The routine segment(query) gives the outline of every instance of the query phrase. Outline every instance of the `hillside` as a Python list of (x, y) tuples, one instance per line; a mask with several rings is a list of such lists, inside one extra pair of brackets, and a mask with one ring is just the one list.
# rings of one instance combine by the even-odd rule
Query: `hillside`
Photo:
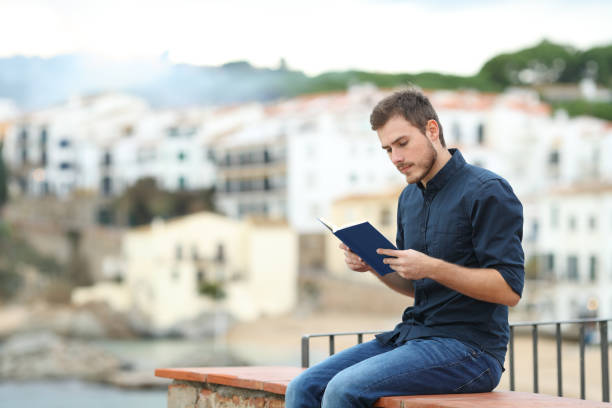
[[(172, 64), (164, 54), (157, 60), (110, 61), (83, 54), (57, 56), (52, 58), (22, 57), (0, 58), (0, 98), (13, 99), (24, 111), (35, 109), (61, 102), (76, 93), (93, 93), (111, 89), (125, 91), (144, 97), (153, 107), (176, 107), (193, 105), (230, 104), (251, 101), (268, 101), (310, 93), (343, 90), (353, 83), (369, 82), (386, 88), (412, 84), (429, 89), (456, 89), (467, 88), (490, 92), (499, 92), (509, 86), (529, 86), (547, 84), (574, 84), (586, 77), (592, 78), (601, 86), (612, 87), (612, 44), (581, 51), (569, 45), (556, 44), (545, 40), (532, 47), (495, 56), (486, 62), (478, 73), (472, 76), (447, 75), (433, 72), (415, 73), (383, 73), (359, 71), (328, 72), (311, 78), (300, 71), (287, 69), (284, 63), (275, 69), (254, 67), (246, 61), (232, 62), (218, 67)], [(585, 113), (612, 118), (612, 104), (596, 105), (581, 104), (566, 104), (571, 113)]]

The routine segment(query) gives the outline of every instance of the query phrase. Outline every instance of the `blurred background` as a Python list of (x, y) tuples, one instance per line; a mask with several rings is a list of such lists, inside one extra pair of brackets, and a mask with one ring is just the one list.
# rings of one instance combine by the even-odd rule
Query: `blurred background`
[[(612, 317), (612, 28), (612, 4), (605, 1), (367, 1), (148, 1), (0, 0), (0, 203), (0, 400), (3, 405), (54, 407), (101, 406), (164, 407), (167, 381), (153, 377), (154, 368), (183, 366), (252, 365), (299, 365), (302, 333), (391, 329), (410, 301), (380, 286), (375, 278), (347, 270), (337, 240), (316, 221), (321, 215), (338, 224), (367, 219), (394, 241), (396, 200), (406, 181), (389, 162), (368, 122), (374, 104), (398, 87), (415, 86), (427, 93), (439, 114), (448, 146), (459, 148), (470, 163), (491, 169), (509, 180), (523, 204), (527, 283), (522, 301), (511, 312), (511, 321)], [(577, 370), (576, 333), (568, 331), (564, 364)], [(554, 343), (542, 340), (543, 369), (554, 369)], [(570, 368), (564, 376), (566, 395), (577, 396), (579, 383)], [(542, 376), (541, 391), (556, 394), (554, 375)], [(312, 363), (325, 357), (328, 345), (313, 343)], [(515, 346), (519, 357), (531, 344), (519, 337)], [(518, 389), (528, 389), (531, 377), (517, 378)], [(587, 349), (587, 366), (597, 367), (596, 357)], [(589, 382), (586, 396), (597, 398), (599, 391)], [(597, 331), (587, 332), (588, 343), (597, 344)], [(518, 357), (518, 369), (532, 362)]]

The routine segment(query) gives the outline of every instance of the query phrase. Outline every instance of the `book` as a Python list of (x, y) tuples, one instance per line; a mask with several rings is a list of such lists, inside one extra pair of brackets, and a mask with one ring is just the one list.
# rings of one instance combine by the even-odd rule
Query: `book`
[(338, 227), (328, 221), (324, 217), (319, 217), (318, 220), (365, 262), (375, 270), (379, 275), (383, 276), (394, 271), (387, 264), (383, 263), (383, 259), (388, 256), (381, 255), (376, 252), (377, 248), (398, 249), (373, 226), (367, 221), (355, 223)]

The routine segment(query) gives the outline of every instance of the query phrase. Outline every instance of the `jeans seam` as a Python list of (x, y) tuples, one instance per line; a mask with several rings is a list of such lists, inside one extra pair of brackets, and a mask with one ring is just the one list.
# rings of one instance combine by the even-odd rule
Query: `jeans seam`
[(382, 379), (377, 382), (371, 384), (365, 388), (366, 391), (370, 391), (378, 385), (398, 375), (414, 374), (423, 371), (434, 369), (445, 368), (454, 366), (459, 365), (473, 357), (472, 355), (468, 355), (458, 360), (456, 360), (447, 364), (437, 365), (415, 370), (409, 370), (391, 375), (387, 376), (386, 378)]
[(455, 392), (456, 392), (469, 385), (473, 383), (477, 380), (482, 377), (489, 372), (490, 372), (490, 368), (488, 368), (471, 380), (457, 388), (452, 391)]

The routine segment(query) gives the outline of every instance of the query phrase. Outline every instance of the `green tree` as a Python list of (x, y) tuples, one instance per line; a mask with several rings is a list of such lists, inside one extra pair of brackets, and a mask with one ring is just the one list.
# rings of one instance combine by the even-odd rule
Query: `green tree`
[[(542, 42), (533, 47), (510, 53), (501, 54), (492, 58), (483, 65), (479, 75), (504, 87), (514, 85), (534, 83), (576, 82), (581, 72), (580, 67), (579, 52), (570, 46), (555, 44), (544, 39)], [(525, 75), (528, 71), (529, 75)]]
[(108, 210), (117, 215), (120, 224), (132, 226), (136, 226), (149, 224), (156, 217), (167, 219), (202, 211), (215, 211), (214, 204), (214, 188), (195, 190), (172, 192), (161, 190), (157, 185), (154, 178), (143, 178), (129, 188), (111, 204)]
[(594, 79), (599, 83), (605, 86), (612, 86), (612, 45), (607, 45), (609, 46), (596, 47), (586, 51), (580, 55), (580, 62), (585, 74), (594, 74)]

